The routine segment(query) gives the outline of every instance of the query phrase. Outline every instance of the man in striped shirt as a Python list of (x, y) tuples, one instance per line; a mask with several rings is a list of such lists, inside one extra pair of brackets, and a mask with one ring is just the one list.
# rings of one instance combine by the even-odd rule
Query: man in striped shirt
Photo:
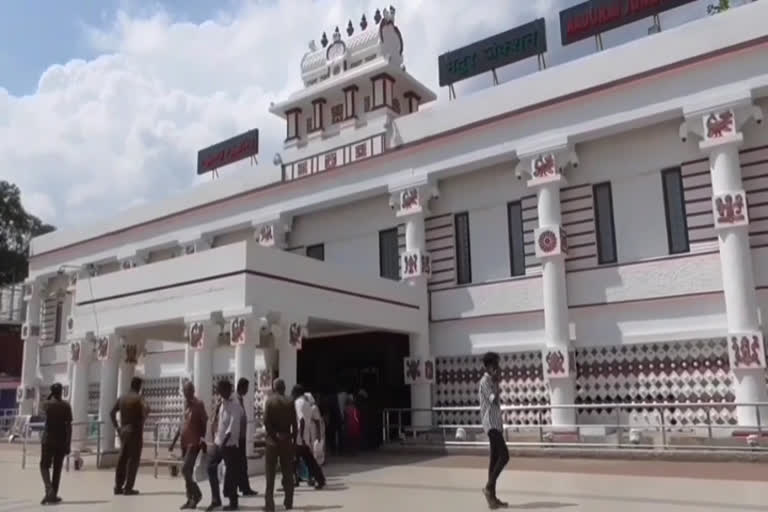
[(497, 353), (489, 352), (484, 355), (483, 360), (485, 372), (480, 382), (479, 391), (479, 396), (482, 424), (490, 444), (490, 456), (488, 482), (482, 490), (490, 509), (495, 509), (509, 506), (496, 497), (496, 482), (509, 460), (509, 454), (503, 433), (504, 429), (502, 414), (500, 406), (499, 388), (498, 384), (501, 376), (500, 357)]

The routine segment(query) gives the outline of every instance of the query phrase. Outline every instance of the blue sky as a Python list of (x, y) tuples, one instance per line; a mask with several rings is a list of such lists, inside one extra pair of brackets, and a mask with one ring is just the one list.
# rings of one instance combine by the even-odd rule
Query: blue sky
[[(60, 228), (94, 222), (94, 208), (107, 217), (129, 208), (181, 193), (202, 181), (195, 174), (196, 150), (257, 126), (261, 131), (261, 165), (235, 164), (221, 171), (223, 177), (245, 172), (254, 173), (266, 183), (280, 176), (271, 165), (272, 155), (280, 149), (285, 126), (268, 112), (269, 102), (282, 100), (301, 87), (300, 62), (309, 41), (352, 19), (356, 23), (364, 12), (370, 21), (375, 10), (391, 3), (375, 0), (7, 0), (0, 18), (0, 173), (0, 177), (20, 186), (25, 208)], [(558, 12), (582, 0), (483, 0), (481, 9), (475, 0), (404, 0), (394, 2), (405, 45), (404, 57), (409, 72), (437, 92), (440, 101), (447, 101), (447, 91), (437, 87), (437, 55), (545, 15), (547, 19), (550, 66), (595, 52), (590, 39), (560, 48)], [(705, 15), (707, 0), (700, 0), (661, 15), (664, 30)], [(646, 35), (650, 19), (604, 34), (606, 48)], [(502, 82), (536, 70), (535, 58), (498, 70)], [(459, 97), (490, 86), (491, 78), (484, 74), (456, 85)]]

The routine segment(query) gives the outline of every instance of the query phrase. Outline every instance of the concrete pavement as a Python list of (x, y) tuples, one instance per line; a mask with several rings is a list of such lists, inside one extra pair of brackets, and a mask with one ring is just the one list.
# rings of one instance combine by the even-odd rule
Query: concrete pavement
[[(499, 482), (499, 497), (509, 502), (511, 510), (609, 512), (645, 512), (652, 510), (675, 512), (708, 512), (768, 510), (768, 467), (762, 464), (712, 463), (680, 463), (641, 461), (614, 461), (559, 459), (514, 459)], [(439, 457), (382, 456), (332, 462), (327, 468), (329, 485), (323, 492), (301, 487), (297, 492), (294, 509), (304, 511), (429, 512), (433, 511), (460, 512), (487, 510), (480, 492), (486, 474), (484, 458), (467, 456)], [(64, 473), (61, 494), (65, 502), (55, 507), (39, 506), (42, 492), (38, 471), (34, 463), (22, 472), (18, 453), (0, 449), (0, 512), (32, 511), (57, 509), (90, 512), (145, 512), (157, 510), (176, 510), (184, 500), (182, 479), (168, 477), (166, 471), (156, 480), (148, 469), (139, 474), (137, 486), (143, 493), (138, 497), (111, 496), (113, 472), (91, 471)], [(241, 510), (262, 510), (263, 498), (241, 499)], [(263, 477), (254, 477), (251, 484), (261, 492), (264, 486)], [(207, 504), (209, 495), (204, 481), (202, 486), (206, 495), (203, 504)]]

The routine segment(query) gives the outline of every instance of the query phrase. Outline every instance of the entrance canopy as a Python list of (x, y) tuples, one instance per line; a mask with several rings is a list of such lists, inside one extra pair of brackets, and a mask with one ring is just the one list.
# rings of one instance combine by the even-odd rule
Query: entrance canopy
[(116, 329), (167, 324), (182, 324), (185, 318), (210, 312), (240, 310), (248, 307), (263, 315), (276, 313), (306, 317), (321, 322), (342, 324), (350, 327), (409, 333), (421, 333), (427, 321), (427, 296), (424, 285), (415, 286), (350, 271), (342, 265), (328, 263), (279, 250), (260, 246), (255, 239), (95, 277), (80, 279), (76, 286), (75, 306), (72, 317), (73, 331), (77, 333), (106, 332)]

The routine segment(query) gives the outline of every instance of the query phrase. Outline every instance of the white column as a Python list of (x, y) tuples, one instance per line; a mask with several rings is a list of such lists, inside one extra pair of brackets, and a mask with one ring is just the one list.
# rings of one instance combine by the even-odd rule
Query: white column
[(99, 401), (99, 420), (101, 424), (101, 453), (115, 451), (115, 432), (110, 417), (110, 413), (117, 399), (118, 385), (118, 375), (121, 353), (120, 338), (116, 333), (98, 337), (96, 349), (97, 358), (101, 361), (100, 390)]
[(73, 417), (72, 450), (77, 453), (81, 452), (86, 446), (88, 432), (87, 427), (87, 417), (89, 386), (89, 366), (93, 344), (90, 334), (86, 337), (78, 337), (69, 342), (70, 354), (73, 371), (71, 388), (70, 392)]
[(260, 317), (249, 311), (244, 311), (239, 313), (225, 314), (230, 335), (230, 342), (235, 348), (235, 386), (241, 377), (246, 379), (250, 382), (249, 390), (243, 400), (243, 405), (247, 421), (246, 442), (246, 452), (249, 456), (253, 454), (253, 439), (255, 428), (254, 421), (254, 388), (259, 385), (255, 380), (255, 364), (256, 348), (260, 343)]
[[(405, 250), (401, 256), (400, 266), (402, 280), (411, 286), (418, 287), (422, 295), (421, 303), (428, 307), (429, 301), (427, 285), (431, 272), (431, 255), (426, 251), (425, 230), (425, 217), (428, 213), (429, 200), (438, 195), (437, 188), (429, 184), (423, 184), (392, 192), (390, 203), (395, 206), (397, 218), (405, 222)], [(428, 426), (432, 424), (432, 414), (428, 410), (432, 405), (431, 383), (423, 379), (410, 384), (411, 398), (411, 408), (423, 410), (413, 412), (411, 420), (413, 426)], [(421, 377), (425, 375), (423, 364), (430, 358), (431, 353), (428, 318), (426, 316), (421, 331), (409, 334), (409, 359), (419, 362)]]
[[(706, 138), (700, 144), (701, 149), (709, 154), (713, 199), (713, 211), (718, 238), (728, 333), (729, 356), (734, 377), (735, 397), (736, 402), (768, 402), (765, 379), (765, 351), (756, 297), (749, 237), (749, 223), (746, 193), (743, 189), (739, 152), (743, 137), (737, 133), (732, 136)], [(759, 423), (757, 407), (743, 406), (736, 409), (739, 426), (754, 427)], [(760, 407), (760, 424), (768, 424), (768, 408)], [(752, 349), (752, 340), (758, 340), (758, 349)]]
[(21, 376), (19, 411), (20, 415), (30, 415), (34, 413), (38, 387), (37, 378), (37, 372), (39, 356), (40, 342), (41, 287), (39, 282), (30, 282), (25, 284), (24, 288), (26, 296), (26, 320), (22, 328), (22, 338), (24, 343)]
[(281, 314), (280, 328), (278, 346), (278, 375), (285, 383), (288, 394), (297, 383), (297, 362), (298, 350), (300, 350), (304, 340), (308, 336), (307, 324), (309, 319), (305, 316), (300, 316), (288, 314)]
[(187, 342), (193, 352), (193, 382), (198, 398), (204, 403), (209, 416), (213, 417), (212, 407), (213, 403), (213, 358), (214, 350), (218, 342), (218, 337), (220, 330), (219, 324), (211, 319), (210, 315), (187, 321)]
[[(528, 186), (536, 190), (539, 226), (534, 232), (535, 253), (542, 264), (542, 284), (545, 346), (542, 351), (543, 374), (548, 384), (551, 406), (573, 405), (575, 401), (575, 363), (571, 348), (565, 262), (568, 248), (566, 233), (562, 226), (560, 196), (560, 188), (565, 181), (563, 173), (566, 166), (578, 166), (578, 158), (573, 147), (562, 139), (555, 148), (529, 153), (528, 157), (522, 159), (517, 171), (519, 177), (524, 171), (530, 175)], [(576, 410), (572, 408), (553, 408), (551, 410), (551, 424), (556, 427), (573, 427), (576, 423)]]

